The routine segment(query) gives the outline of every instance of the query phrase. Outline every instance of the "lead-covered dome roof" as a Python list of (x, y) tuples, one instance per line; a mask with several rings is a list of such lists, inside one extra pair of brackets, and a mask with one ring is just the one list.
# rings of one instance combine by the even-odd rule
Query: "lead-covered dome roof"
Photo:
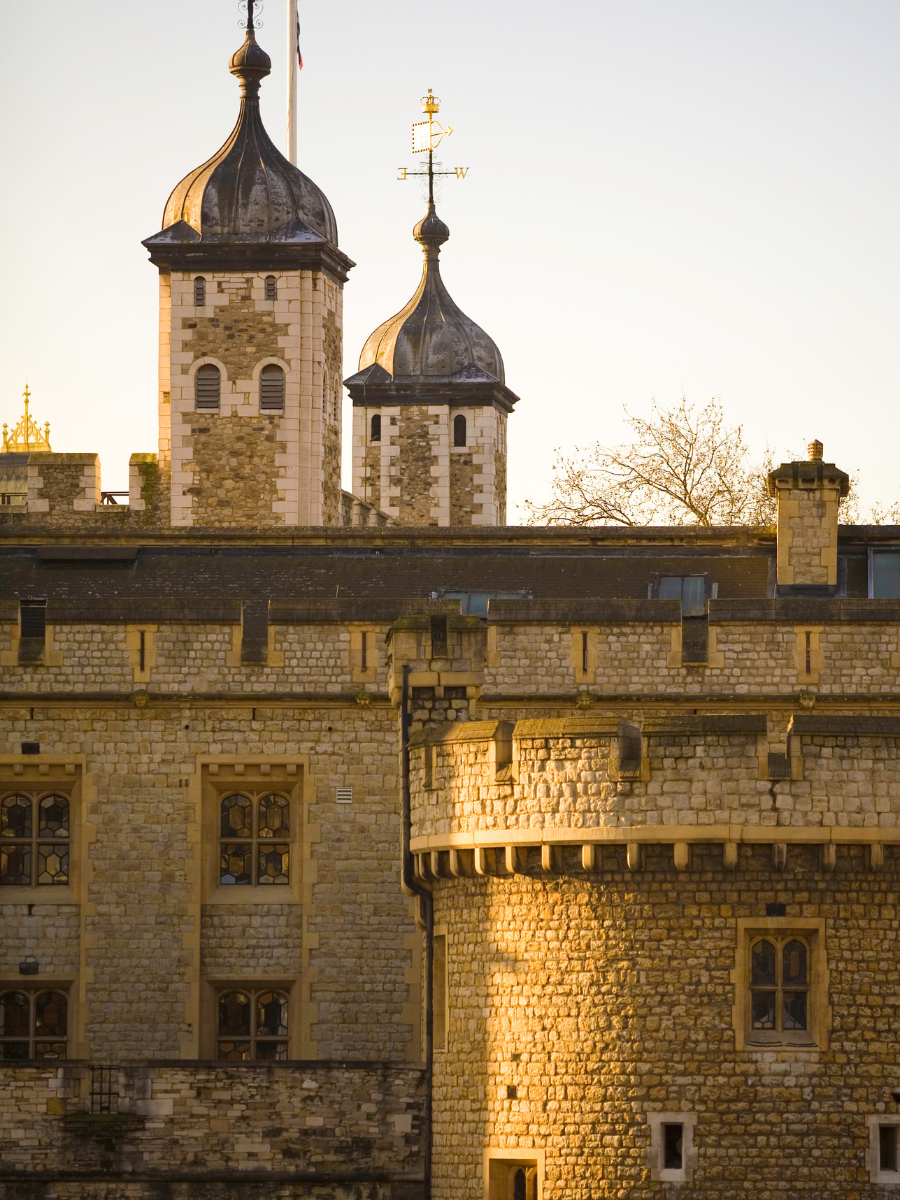
[(397, 383), (418, 383), (460, 381), (505, 383), (504, 365), (499, 349), (483, 329), (463, 313), (450, 296), (441, 278), (439, 266), (440, 247), (449, 237), (449, 229), (436, 213), (431, 201), (426, 215), (416, 226), (412, 234), (423, 247), (425, 259), (421, 281), (414, 295), (401, 311), (384, 323), (370, 335), (360, 355), (359, 372), (373, 378), (380, 368)]
[(262, 124), (258, 97), (261, 80), (271, 72), (271, 58), (258, 46), (251, 22), (243, 45), (232, 57), (228, 68), (241, 82), (241, 105), (237, 123), (228, 140), (210, 159), (186, 176), (171, 193), (165, 208), (162, 231), (154, 240), (219, 242), (326, 241), (337, 247), (337, 226), (331, 206), (322, 191), (277, 149)]

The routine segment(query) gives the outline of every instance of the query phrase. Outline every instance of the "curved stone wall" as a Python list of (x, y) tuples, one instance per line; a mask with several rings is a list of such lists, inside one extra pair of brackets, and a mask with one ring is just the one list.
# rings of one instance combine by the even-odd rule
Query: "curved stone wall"
[[(558, 723), (478, 723), (414, 735), (412, 748), (413, 834), (419, 872), (433, 887), (438, 962), (434, 1108), (434, 1200), (514, 1199), (516, 1174), (546, 1200), (622, 1200), (639, 1195), (724, 1200), (752, 1192), (756, 1200), (886, 1197), (889, 1178), (879, 1171), (879, 1126), (895, 1129), (900, 1112), (890, 1093), (900, 1085), (900, 1000), (896, 949), (900, 848), (893, 844), (893, 736), (879, 733), (794, 733), (789, 753), (769, 763), (765, 731), (641, 731), (645, 754), (624, 787), (618, 727), (591, 733)], [(800, 943), (809, 959), (804, 985), (805, 1028), (789, 1029), (787, 976), (778, 979), (776, 1030), (753, 1027), (751, 949), (769, 940), (780, 956)], [(666, 1168), (665, 1125), (680, 1129), (681, 1174)], [(793, 758), (802, 779), (758, 779)], [(805, 809), (777, 807), (780, 795), (810, 798)], [(650, 789), (660, 775), (688, 787)], [(727, 842), (728, 828), (755, 832)], [(589, 831), (605, 829), (613, 835), (591, 841)]]

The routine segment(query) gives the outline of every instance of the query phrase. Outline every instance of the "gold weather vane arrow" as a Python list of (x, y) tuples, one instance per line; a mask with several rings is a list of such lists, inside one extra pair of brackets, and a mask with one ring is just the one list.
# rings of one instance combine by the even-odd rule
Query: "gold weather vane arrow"
[(453, 175), (457, 178), (466, 178), (469, 167), (457, 167), (447, 171), (434, 171), (433, 166), (433, 154), (443, 140), (454, 132), (452, 127), (445, 128), (434, 118), (440, 107), (440, 100), (429, 87), (427, 96), (421, 98), (421, 106), (428, 119), (412, 124), (412, 149), (414, 154), (428, 154), (427, 170), (417, 171), (402, 167), (398, 168), (398, 180), (414, 177), (426, 176), (429, 181), (429, 202), (433, 203), (433, 182), (435, 177)]

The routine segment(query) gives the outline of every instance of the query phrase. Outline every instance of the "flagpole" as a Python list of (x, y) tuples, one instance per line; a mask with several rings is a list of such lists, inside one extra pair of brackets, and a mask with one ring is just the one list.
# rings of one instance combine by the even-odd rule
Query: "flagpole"
[(287, 125), (286, 150), (289, 161), (293, 164), (297, 165), (297, 103), (298, 81), (298, 23), (297, 0), (287, 0), (286, 6), (287, 12), (288, 93), (287, 98)]

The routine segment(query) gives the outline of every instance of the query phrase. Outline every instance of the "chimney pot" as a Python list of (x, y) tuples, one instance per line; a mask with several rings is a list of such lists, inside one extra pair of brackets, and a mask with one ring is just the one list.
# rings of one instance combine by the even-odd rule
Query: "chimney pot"
[(808, 459), (811, 461), (822, 461), (824, 450), (823, 444), (817, 440), (813, 440), (808, 445)]

